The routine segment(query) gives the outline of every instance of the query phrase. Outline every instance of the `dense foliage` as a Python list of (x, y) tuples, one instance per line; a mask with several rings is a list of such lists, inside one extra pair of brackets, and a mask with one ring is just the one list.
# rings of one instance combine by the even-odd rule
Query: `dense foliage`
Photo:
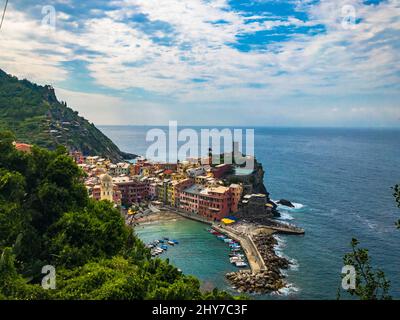
[(134, 155), (129, 155), (121, 152), (115, 144), (103, 134), (92, 124), (78, 115), (78, 113), (67, 107), (66, 103), (59, 102), (56, 97), (53, 89), (49, 86), (40, 86), (32, 83), (26, 80), (19, 80), (16, 78), (8, 75), (0, 69), (0, 130), (10, 130), (14, 132), (18, 140), (27, 143), (33, 144), (47, 148), (54, 149), (59, 145), (63, 145), (72, 150), (78, 150), (83, 152), (88, 155), (93, 155), (106, 156), (113, 160), (120, 160), (125, 157), (131, 157)]
[(354, 267), (356, 273), (355, 282), (355, 289), (349, 289), (348, 291), (351, 295), (363, 300), (390, 300), (391, 296), (389, 295), (390, 281), (386, 279), (384, 272), (379, 269), (375, 270), (372, 266), (370, 257), (367, 249), (363, 248), (359, 248), (359, 241), (356, 239), (352, 239), (351, 244), (352, 252), (346, 254), (343, 259), (344, 265), (350, 265)]
[[(111, 203), (103, 201), (96, 202), (88, 198), (86, 190), (82, 182), (82, 172), (68, 156), (64, 148), (59, 148), (55, 151), (49, 151), (34, 146), (32, 153), (23, 153), (15, 149), (12, 144), (14, 137), (9, 133), (0, 133), (0, 299), (199, 299), (232, 298), (225, 293), (215, 290), (209, 293), (200, 293), (200, 282), (193, 277), (184, 275), (166, 261), (158, 259), (152, 259), (149, 251), (125, 224), (119, 212)], [(56, 290), (46, 290), (41, 287), (42, 276), (41, 271), (44, 265), (53, 265), (56, 269)]]

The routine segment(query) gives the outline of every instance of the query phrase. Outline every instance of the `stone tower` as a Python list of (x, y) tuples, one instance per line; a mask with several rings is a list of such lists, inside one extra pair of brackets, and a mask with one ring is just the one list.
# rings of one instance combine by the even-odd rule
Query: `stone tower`
[(112, 177), (111, 176), (107, 174), (104, 174), (100, 176), (100, 184), (101, 196), (101, 200), (107, 200), (111, 202), (113, 202), (113, 197), (114, 193)]

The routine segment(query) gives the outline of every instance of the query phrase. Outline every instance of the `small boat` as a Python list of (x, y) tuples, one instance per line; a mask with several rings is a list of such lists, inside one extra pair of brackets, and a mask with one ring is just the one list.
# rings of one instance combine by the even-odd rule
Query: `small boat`
[(170, 241), (167, 241), (168, 244), (173, 246), (174, 245), (176, 244), (174, 242), (169, 240)]
[(164, 240), (158, 240), (159, 243), (164, 243)]
[(224, 242), (227, 243), (231, 243), (234, 241), (232, 240), (233, 239), (228, 238), (224, 239)]
[(168, 246), (166, 245), (161, 245), (160, 248), (164, 250), (168, 250)]
[(179, 242), (177, 240), (173, 240), (171, 241), (175, 244), (179, 244)]
[(246, 267), (247, 265), (248, 264), (242, 261), (239, 261), (235, 263), (236, 267), (242, 268), (240, 267)]
[(155, 240), (154, 243), (155, 244), (159, 244), (159, 240)]
[(236, 257), (231, 257), (230, 259), (230, 263), (235, 264), (238, 262), (243, 262), (243, 259), (240, 257), (234, 256)]
[(223, 235), (220, 235), (216, 237), (219, 238), (217, 239), (223, 240), (227, 237)]
[(170, 239), (167, 237), (163, 237), (164, 240), (168, 241)]

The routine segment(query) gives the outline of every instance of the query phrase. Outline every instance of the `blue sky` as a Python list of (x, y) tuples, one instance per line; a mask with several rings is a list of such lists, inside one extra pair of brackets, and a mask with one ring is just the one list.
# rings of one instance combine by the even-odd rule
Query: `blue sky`
[[(400, 126), (400, 2), (396, 0), (379, 1), (343, 0), (159, 0), (125, 0), (99, 1), (60, 0), (54, 1), (11, 0), (3, 28), (0, 33), (0, 69), (42, 84), (54, 84), (58, 96), (95, 124), (145, 124), (166, 125), (170, 119), (189, 125), (304, 126)], [(49, 27), (48, 6), (54, 7), (55, 28)]]

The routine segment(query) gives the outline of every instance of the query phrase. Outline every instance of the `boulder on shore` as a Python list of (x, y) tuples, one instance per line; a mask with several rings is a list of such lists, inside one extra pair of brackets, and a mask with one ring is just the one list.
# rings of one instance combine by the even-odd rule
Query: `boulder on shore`
[(281, 205), (293, 208), (295, 207), (292, 202), (289, 202), (291, 201), (284, 199), (282, 199), (277, 202), (277, 203)]

